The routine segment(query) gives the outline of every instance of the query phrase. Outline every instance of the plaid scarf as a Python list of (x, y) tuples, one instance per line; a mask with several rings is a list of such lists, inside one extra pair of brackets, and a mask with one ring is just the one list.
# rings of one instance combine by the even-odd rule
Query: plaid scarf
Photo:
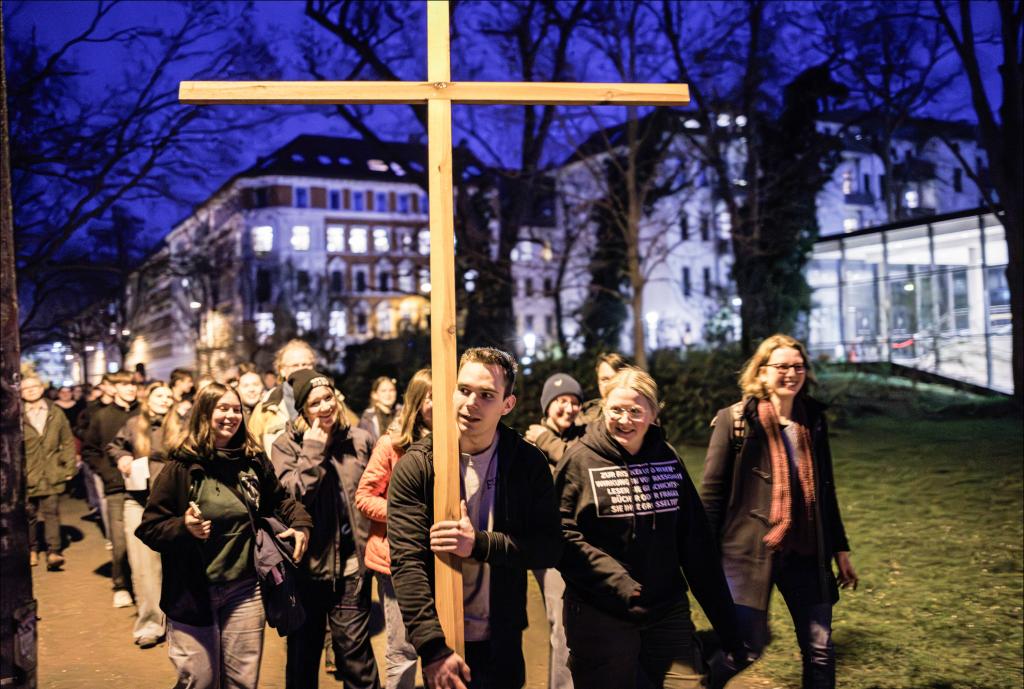
[[(769, 548), (776, 550), (780, 548), (791, 525), (792, 517), (792, 504), (790, 466), (777, 413), (773, 404), (768, 400), (761, 400), (758, 404), (758, 414), (760, 422), (767, 435), (772, 471), (772, 498), (770, 514), (770, 528), (763, 540)], [(791, 420), (795, 427), (796, 444), (794, 448), (798, 470), (798, 475), (804, 498), (804, 507), (809, 519), (813, 518), (815, 499), (814, 467), (809, 430), (803, 425)]]

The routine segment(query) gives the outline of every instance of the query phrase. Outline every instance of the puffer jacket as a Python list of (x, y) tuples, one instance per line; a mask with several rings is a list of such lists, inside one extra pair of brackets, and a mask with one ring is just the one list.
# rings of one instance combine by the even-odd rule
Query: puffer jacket
[(391, 575), (390, 562), (390, 553), (387, 535), (387, 491), (395, 464), (405, 452), (394, 445), (389, 434), (385, 434), (375, 445), (369, 462), (360, 480), (356, 493), (356, 506), (370, 521), (370, 530), (366, 548), (366, 565), (369, 569), (387, 575)]
[[(772, 553), (762, 540), (769, 528), (773, 476), (766, 432), (758, 419), (757, 398), (749, 398), (742, 405), (742, 438), (737, 438), (730, 406), (719, 410), (713, 422), (714, 428), (706, 456), (701, 495), (714, 536), (721, 544), (723, 567), (736, 603), (762, 610), (767, 609), (771, 585)], [(808, 427), (815, 470), (815, 508), (814, 517), (817, 545), (818, 579), (817, 602), (837, 602), (838, 590), (830, 562), (835, 553), (850, 550), (837, 501), (824, 405), (804, 395), (794, 406), (793, 419)]]
[(43, 432), (41, 435), (28, 420), (23, 408), (23, 418), (26, 471), (27, 496), (31, 498), (63, 494), (66, 482), (76, 474), (76, 443), (69, 423), (61, 408), (47, 401), (47, 414)]
[[(356, 490), (371, 453), (370, 436), (361, 429), (349, 427), (335, 428), (327, 444), (303, 438), (290, 423), (285, 431), (273, 442), (271, 460), (278, 478), (288, 494), (303, 504), (310, 514), (316, 526), (313, 530), (304, 563), (306, 571), (311, 578), (334, 581), (343, 580), (347, 555), (342, 548), (349, 537), (352, 541), (361, 572), (365, 571), (365, 551), (370, 528), (370, 520), (356, 508)], [(343, 534), (342, 520), (350, 531)]]

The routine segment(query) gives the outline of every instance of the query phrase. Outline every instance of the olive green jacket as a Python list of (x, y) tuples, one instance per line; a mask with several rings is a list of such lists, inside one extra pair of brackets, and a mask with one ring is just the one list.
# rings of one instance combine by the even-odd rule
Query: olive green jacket
[(26, 461), (27, 496), (31, 498), (64, 493), (66, 482), (76, 474), (76, 444), (68, 421), (62, 410), (54, 404), (48, 402), (48, 411), (42, 435), (33, 427), (23, 409), (22, 414)]

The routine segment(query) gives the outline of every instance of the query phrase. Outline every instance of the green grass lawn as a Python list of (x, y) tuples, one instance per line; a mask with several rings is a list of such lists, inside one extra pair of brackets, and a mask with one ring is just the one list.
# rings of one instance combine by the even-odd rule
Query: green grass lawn
[[(837, 649), (839, 686), (848, 688), (1019, 689), (1024, 683), (1024, 555), (1024, 507), (1022, 421), (1013, 418), (924, 421), (890, 417), (856, 419), (833, 433), (832, 442), (838, 495), (860, 582), (857, 592), (843, 592), (834, 614), (834, 641)], [(787, 610), (780, 596), (774, 594), (771, 611), (773, 641), (761, 661), (746, 673), (764, 680), (769, 687), (800, 687), (800, 661)], [(692, 477), (699, 483), (704, 449), (690, 447), (683, 453)]]

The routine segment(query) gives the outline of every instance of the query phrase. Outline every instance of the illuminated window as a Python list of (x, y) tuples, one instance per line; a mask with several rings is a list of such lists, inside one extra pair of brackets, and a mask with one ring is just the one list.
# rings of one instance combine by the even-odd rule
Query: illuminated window
[(847, 169), (842, 175), (842, 191), (844, 195), (848, 195), (854, 193), (853, 184), (853, 173)]
[(347, 333), (347, 315), (345, 311), (341, 310), (332, 310), (329, 314), (328, 330), (330, 335), (336, 337), (344, 337)]
[(351, 227), (349, 231), (349, 249), (351, 253), (359, 254), (363, 254), (367, 253), (368, 231), (366, 227)]
[(257, 253), (266, 253), (271, 251), (273, 247), (273, 237), (274, 231), (272, 226), (260, 226), (252, 228), (252, 237), (253, 251)]
[(389, 229), (380, 227), (373, 230), (373, 237), (374, 251), (378, 253), (385, 253), (390, 251), (390, 242), (388, 230)]
[(419, 270), (420, 291), (425, 294), (430, 294), (431, 288), (429, 268), (425, 267), (420, 267)]
[(272, 312), (257, 312), (254, 318), (255, 328), (257, 336), (257, 340), (262, 344), (266, 343), (274, 335), (275, 329), (275, 325)]
[(311, 311), (297, 311), (295, 315), (297, 331), (300, 335), (309, 332), (312, 328), (311, 315)]
[(905, 204), (908, 209), (915, 209), (919, 207), (919, 193), (915, 190), (908, 190), (905, 194)]
[(430, 251), (430, 232), (426, 229), (421, 229), (418, 233), (418, 250), (421, 255), (429, 255)]
[(308, 251), (310, 247), (310, 226), (292, 226), (291, 245), (293, 250), (298, 251)]
[(855, 230), (859, 227), (858, 219), (854, 217), (848, 217), (843, 219), (843, 229), (847, 232)]
[(326, 251), (335, 253), (344, 251), (344, 232), (343, 227), (334, 225), (326, 227)]

